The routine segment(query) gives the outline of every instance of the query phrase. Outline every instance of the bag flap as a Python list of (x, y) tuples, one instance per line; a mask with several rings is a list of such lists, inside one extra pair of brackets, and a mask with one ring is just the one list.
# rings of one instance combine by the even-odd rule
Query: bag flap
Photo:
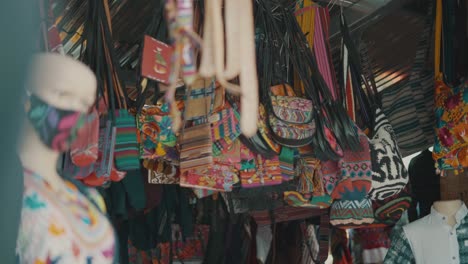
[(306, 124), (311, 122), (313, 118), (312, 107), (312, 102), (313, 101), (297, 97), (283, 96), (278, 96), (272, 95), (271, 97), (270, 95), (273, 112), (276, 117), (286, 122), (296, 124)]

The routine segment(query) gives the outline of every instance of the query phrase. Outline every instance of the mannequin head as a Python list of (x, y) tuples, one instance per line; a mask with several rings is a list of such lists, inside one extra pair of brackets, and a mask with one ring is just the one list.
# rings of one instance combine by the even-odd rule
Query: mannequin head
[(34, 59), (32, 67), (32, 75), (29, 84), (32, 88), (30, 91), (29, 100), (26, 108), (28, 120), (38, 135), (40, 139), (45, 145), (54, 150), (61, 151), (66, 151), (77, 137), (77, 131), (86, 124), (86, 115), (88, 110), (94, 101), (94, 94), (96, 87), (96, 82), (92, 73), (87, 67), (76, 61), (68, 57), (54, 54), (39, 55)]
[[(28, 116), (25, 120), (22, 130), (22, 137), (19, 148), (19, 155), (24, 166), (46, 177), (51, 177), (50, 182), (54, 181), (59, 178), (57, 173), (56, 166), (60, 152), (68, 150), (69, 143), (70, 128), (75, 128), (77, 117), (87, 113), (95, 100), (97, 82), (93, 72), (84, 64), (69, 57), (57, 54), (36, 54), (32, 61), (26, 86), (31, 95), (26, 108)], [(64, 116), (56, 115), (56, 113), (69, 111), (67, 117), (71, 114), (73, 118), (59, 119)]]
[(27, 87), (31, 92), (50, 105), (60, 109), (84, 112), (88, 111), (94, 102), (96, 93), (97, 82), (93, 72), (84, 64), (69, 57), (58, 54), (50, 53), (39, 54), (34, 57), (31, 66), (29, 81)]

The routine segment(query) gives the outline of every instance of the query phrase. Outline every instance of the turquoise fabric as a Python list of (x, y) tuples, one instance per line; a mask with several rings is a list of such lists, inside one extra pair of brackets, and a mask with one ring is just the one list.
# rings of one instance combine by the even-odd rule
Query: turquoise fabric
[(146, 199), (144, 190), (144, 186), (141, 175), (141, 171), (139, 169), (137, 170), (128, 171), (126, 177), (122, 181), (129, 203), (132, 208), (136, 210), (143, 210), (146, 205)]

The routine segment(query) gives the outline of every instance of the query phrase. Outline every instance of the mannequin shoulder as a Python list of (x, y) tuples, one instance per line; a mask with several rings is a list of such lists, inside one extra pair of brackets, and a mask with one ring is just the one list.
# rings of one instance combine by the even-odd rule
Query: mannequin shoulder
[(428, 215), (424, 217), (415, 221), (404, 226), (403, 229), (406, 233), (409, 232), (415, 232), (422, 231), (430, 226), (431, 226), (432, 221), (431, 220), (431, 215)]

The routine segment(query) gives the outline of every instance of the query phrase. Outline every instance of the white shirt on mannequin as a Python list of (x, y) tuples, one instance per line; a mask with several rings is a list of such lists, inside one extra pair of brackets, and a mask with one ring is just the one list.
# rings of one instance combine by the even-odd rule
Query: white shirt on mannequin
[(408, 225), (403, 228), (405, 234), (411, 247), (416, 263), (436, 264), (443, 263), (451, 263), (456, 264), (460, 263), (460, 255), (459, 253), (460, 247), (468, 247), (468, 240), (465, 240), (463, 245), (459, 245), (458, 236), (462, 233), (468, 233), (468, 228), (463, 227), (459, 228), (462, 221), (468, 215), (468, 210), (465, 204), (463, 203), (456, 213), (455, 216), (456, 223), (453, 227), (449, 225), (447, 216), (441, 214), (434, 209), (434, 207), (431, 208), (431, 214)]

